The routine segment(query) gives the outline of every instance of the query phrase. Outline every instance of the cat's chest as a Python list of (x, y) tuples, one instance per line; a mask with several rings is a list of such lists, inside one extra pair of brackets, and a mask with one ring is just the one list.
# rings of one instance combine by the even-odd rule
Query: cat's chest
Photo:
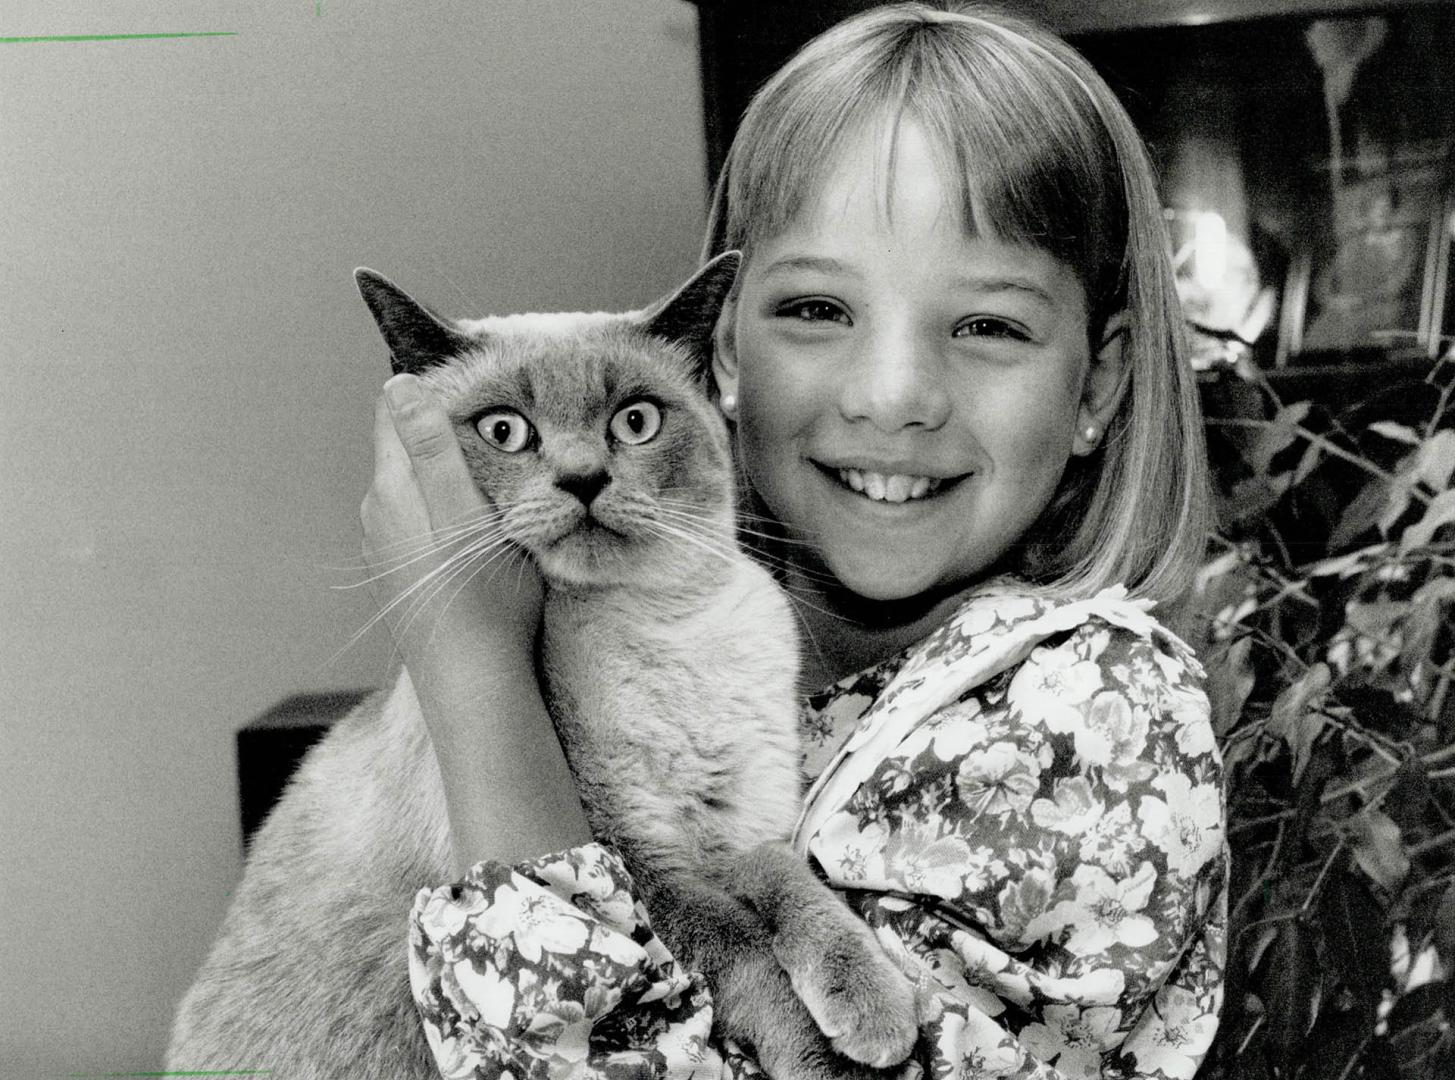
[(550, 595), (544, 613), (544, 648), (549, 678), (562, 682), (572, 697), (598, 710), (620, 701), (651, 694), (679, 722), (687, 701), (754, 702), (754, 711), (765, 714), (764, 722), (792, 730), (796, 713), (795, 689), (798, 663), (794, 625), (782, 595), (758, 568), (747, 563), (710, 593), (675, 604), (667, 597), (646, 598), (623, 591), (590, 596)]
[(754, 566), (706, 599), (675, 611), (660, 605), (634, 605), (628, 596), (588, 603), (548, 597), (544, 624), (543, 661), (552, 714), (577, 776), (614, 789), (654, 790), (682, 805), (662, 808), (664, 813), (682, 813), (691, 801), (721, 806), (730, 818), (743, 813), (770, 818), (775, 832), (797, 803), (798, 757), (795, 630), (786, 604), (774, 586)]

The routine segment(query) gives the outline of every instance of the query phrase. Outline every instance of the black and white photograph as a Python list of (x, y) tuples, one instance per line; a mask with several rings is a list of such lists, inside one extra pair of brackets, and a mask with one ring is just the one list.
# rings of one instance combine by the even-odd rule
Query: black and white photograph
[(444, 3), (10, 0), (0, 14), (0, 1078), (241, 1077), (296, 1080), (1444, 1080), (1455, 1074), (1455, 10), (1449, 0), (456, 0)]

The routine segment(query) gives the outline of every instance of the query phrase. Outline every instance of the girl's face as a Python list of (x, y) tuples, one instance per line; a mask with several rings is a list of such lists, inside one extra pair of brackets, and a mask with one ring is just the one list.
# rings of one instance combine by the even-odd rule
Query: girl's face
[(1090, 355), (1085, 294), (1073, 270), (1038, 249), (967, 237), (921, 131), (908, 120), (900, 126), (895, 167), (887, 182), (885, 145), (870, 143), (848, 150), (813, 204), (784, 232), (753, 249), (740, 278), (740, 293), (721, 326), (715, 373), (722, 392), (736, 394), (739, 454), (748, 479), (776, 519), (813, 549), (840, 585), (868, 600), (889, 601), (969, 585), (1002, 563), (1051, 500), (1070, 455), (1092, 451), (1083, 429), (1102, 425), (1113, 409), (1121, 352), (1116, 344)]

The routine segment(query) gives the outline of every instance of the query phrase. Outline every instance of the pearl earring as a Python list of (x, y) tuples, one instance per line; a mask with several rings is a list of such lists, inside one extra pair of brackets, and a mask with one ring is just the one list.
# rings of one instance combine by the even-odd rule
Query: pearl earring
[(730, 419), (734, 416), (737, 406), (736, 395), (729, 393), (723, 393), (720, 399), (720, 409), (724, 416)]
[(1090, 424), (1083, 430), (1082, 434), (1085, 442), (1089, 444), (1095, 444), (1098, 440), (1100, 436), (1100, 430), (1095, 424)]

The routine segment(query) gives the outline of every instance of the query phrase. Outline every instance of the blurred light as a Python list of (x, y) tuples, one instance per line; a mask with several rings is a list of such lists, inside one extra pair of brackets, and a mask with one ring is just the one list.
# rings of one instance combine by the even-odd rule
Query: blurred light
[(1199, 285), (1211, 289), (1220, 284), (1226, 276), (1228, 256), (1228, 238), (1226, 222), (1219, 213), (1208, 211), (1193, 215), (1193, 278)]

